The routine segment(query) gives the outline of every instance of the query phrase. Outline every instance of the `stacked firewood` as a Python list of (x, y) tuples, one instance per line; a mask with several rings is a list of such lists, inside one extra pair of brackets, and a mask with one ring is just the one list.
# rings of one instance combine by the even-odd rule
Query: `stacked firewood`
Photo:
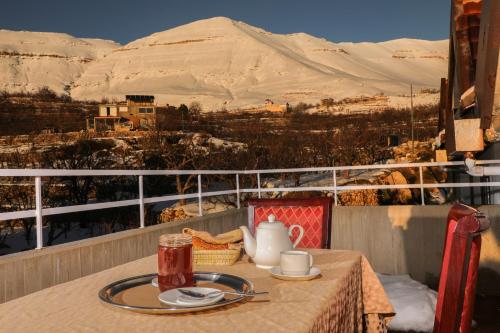
[(345, 206), (374, 206), (378, 205), (378, 198), (376, 190), (356, 190), (354, 191), (343, 191), (338, 193), (339, 204)]
[(189, 217), (188, 216), (182, 208), (167, 208), (163, 209), (158, 218), (159, 223), (167, 223), (172, 221), (185, 219)]

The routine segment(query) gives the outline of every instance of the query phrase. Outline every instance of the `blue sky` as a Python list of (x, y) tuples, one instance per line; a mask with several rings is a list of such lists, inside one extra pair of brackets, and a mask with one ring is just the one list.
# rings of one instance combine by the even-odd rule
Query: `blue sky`
[(303, 32), (334, 41), (381, 41), (405, 37), (435, 40), (448, 38), (449, 22), (450, 0), (304, 0), (300, 1), (286, 0), (179, 0), (175, 1), (165, 0), (79, 0), (17, 0), (3, 2), (0, 7), (0, 29), (64, 32), (79, 37), (87, 37), (111, 39), (121, 43), (126, 43), (141, 37), (200, 19), (218, 16), (225, 16), (254, 25), (275, 33), (286, 33)]

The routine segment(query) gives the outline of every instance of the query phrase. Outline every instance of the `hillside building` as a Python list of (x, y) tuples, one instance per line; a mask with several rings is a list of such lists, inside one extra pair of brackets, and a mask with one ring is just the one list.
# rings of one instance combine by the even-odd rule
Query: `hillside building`
[(287, 103), (282, 105), (278, 104), (274, 104), (273, 100), (267, 99), (265, 101), (265, 111), (274, 112), (285, 112), (288, 110), (289, 106), (289, 104)]
[(99, 114), (93, 118), (93, 129), (98, 132), (103, 131), (119, 131), (142, 130), (149, 130), (155, 128), (156, 118), (156, 107), (154, 101), (154, 96), (146, 95), (126, 95), (126, 100), (123, 102), (100, 104), (99, 107)]

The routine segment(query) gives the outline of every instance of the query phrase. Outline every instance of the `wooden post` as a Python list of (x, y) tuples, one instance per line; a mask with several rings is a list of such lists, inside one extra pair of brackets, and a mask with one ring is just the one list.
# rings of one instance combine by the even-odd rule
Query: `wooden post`
[(495, 91), (499, 91), (498, 82), (497, 74), (499, 62), (500, 28), (500, 1), (496, 0), (484, 0), (480, 24), (480, 33), (478, 49), (477, 68), (475, 75), (475, 80), (477, 100), (477, 106), (480, 112), (481, 124), (481, 129), (488, 129), (492, 123), (492, 118), (495, 107), (495, 102), (499, 108), (500, 106), (499, 96), (495, 99)]
[(447, 93), (447, 86), (448, 86), (446, 78), (441, 78), (440, 91), (439, 109), (438, 112), (438, 133), (446, 127), (446, 115)]
[(452, 154), (455, 150), (455, 145), (454, 122), (453, 100), (455, 81), (455, 37), (453, 32), (454, 30), (454, 25), (453, 21), (454, 17), (453, 12), (453, 7), (452, 5), (450, 16), (450, 27), (449, 50), (448, 79), (447, 92), (445, 107), (446, 134), (446, 148), (447, 154)]
[(452, 0), (451, 31), (454, 43), (453, 42), (456, 67), (456, 80), (457, 78), (456, 93), (458, 97), (474, 84), (474, 76), (476, 64), (473, 48), (477, 45), (477, 39), (478, 31), (476, 28), (481, 10), (481, 3), (469, 2), (465, 2), (462, 0)]

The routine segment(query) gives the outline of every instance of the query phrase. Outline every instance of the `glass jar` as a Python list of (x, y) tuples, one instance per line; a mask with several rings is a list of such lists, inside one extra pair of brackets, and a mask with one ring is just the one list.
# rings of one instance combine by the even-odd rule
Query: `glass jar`
[(192, 265), (193, 260), (192, 243), (192, 236), (184, 234), (165, 234), (160, 236), (158, 250), (158, 284), (161, 291), (182, 287), (188, 287), (194, 285)]

